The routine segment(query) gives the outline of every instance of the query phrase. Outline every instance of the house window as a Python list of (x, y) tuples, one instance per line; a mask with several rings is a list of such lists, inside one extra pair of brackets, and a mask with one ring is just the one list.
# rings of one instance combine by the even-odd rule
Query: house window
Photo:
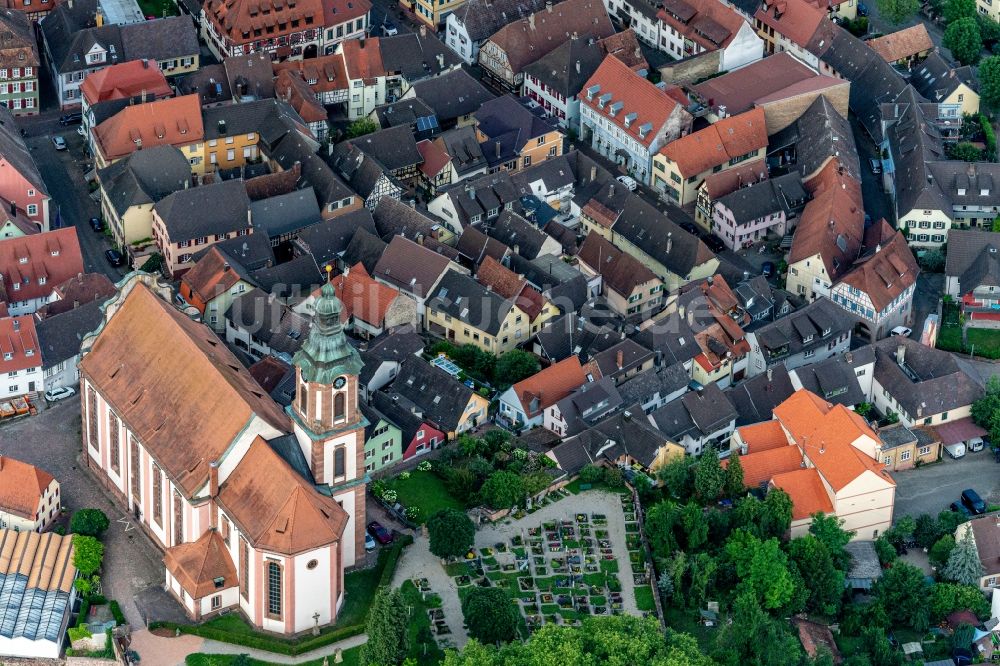
[(249, 596), (249, 564), (250, 558), (248, 541), (242, 537), (240, 539), (240, 592), (241, 596), (244, 600), (248, 600)]
[(235, 159), (235, 149), (228, 149), (227, 152), (227, 160), (230, 161), (234, 161)]
[(130, 489), (134, 502), (139, 503), (141, 499), (141, 464), (139, 448), (135, 438), (131, 436), (130, 441)]
[(929, 446), (923, 446), (918, 449), (918, 455), (923, 456), (929, 454), (931, 450), (931, 446), (927, 445)]
[(117, 416), (109, 411), (109, 426), (110, 430), (109, 434), (110, 450), (109, 454), (111, 459), (110, 462), (111, 468), (115, 473), (120, 475), (120, 422)]
[(335, 395), (334, 400), (334, 422), (344, 420), (346, 408), (345, 406), (346, 398), (344, 393), (340, 392)]
[(222, 526), (222, 536), (224, 541), (227, 546), (230, 544), (230, 540), (231, 526), (230, 522), (227, 517), (223, 517), (221, 522)]
[(183, 501), (180, 494), (175, 489), (173, 496), (174, 528), (174, 543), (177, 544), (183, 543), (184, 539), (183, 522)]
[(941, 421), (942, 423), (947, 421), (948, 416), (948, 412), (946, 411), (941, 414)]
[(267, 583), (268, 587), (267, 600), (267, 610), (268, 616), (277, 619), (281, 619), (282, 607), (282, 575), (281, 564), (271, 561), (266, 564), (267, 570)]
[(334, 477), (339, 478), (346, 475), (346, 454), (345, 447), (338, 447), (334, 453)]
[(96, 392), (93, 388), (88, 388), (88, 416), (89, 438), (90, 446), (95, 450), (99, 450), (98, 431), (98, 424)]
[(221, 595), (215, 595), (211, 597), (211, 610), (217, 610), (221, 608)]
[(29, 204), (26, 208), (28, 216), (33, 216), (38, 214), (38, 208), (36, 204)]
[(163, 522), (162, 517), (163, 506), (162, 505), (163, 493), (162, 482), (163, 484), (162, 471), (154, 462), (153, 467), (153, 482), (152, 486), (153, 498), (153, 517), (156, 524), (162, 527)]
[(901, 452), (899, 457), (900, 461), (906, 461), (910, 459), (911, 457), (911, 451), (909, 450), (905, 450)]

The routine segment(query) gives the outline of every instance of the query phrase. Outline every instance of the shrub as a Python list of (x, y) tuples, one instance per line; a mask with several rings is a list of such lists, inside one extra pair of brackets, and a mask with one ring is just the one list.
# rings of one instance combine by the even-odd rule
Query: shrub
[(601, 481), (604, 475), (604, 470), (599, 466), (592, 464), (588, 464), (581, 469), (579, 475), (581, 482), (593, 484)]
[(116, 600), (111, 600), (109, 603), (109, 609), (116, 622), (116, 624), (120, 626), (125, 624), (126, 622), (125, 618), (119, 604)]
[(604, 469), (604, 482), (611, 488), (616, 489), (623, 488), (625, 484), (624, 475), (622, 470), (616, 466), (612, 466)]
[(418, 463), (416, 470), (424, 472), (432, 470), (432, 464), (430, 460), (425, 460)]
[(89, 576), (97, 572), (100, 568), (103, 560), (104, 548), (102, 544), (94, 537), (75, 534), (72, 539), (74, 554), (74, 565), (83, 576)]
[(94, 537), (99, 537), (106, 531), (110, 524), (108, 517), (99, 509), (88, 508), (76, 511), (72, 516), (69, 526), (71, 533), (78, 534)]

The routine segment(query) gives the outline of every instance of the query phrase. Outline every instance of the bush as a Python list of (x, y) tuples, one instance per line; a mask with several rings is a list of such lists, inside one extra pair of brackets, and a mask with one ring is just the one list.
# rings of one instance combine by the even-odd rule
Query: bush
[(76, 567), (83, 577), (90, 576), (98, 571), (101, 567), (103, 559), (104, 547), (95, 537), (76, 534), (72, 538), (74, 554), (73, 562)]
[(455, 558), (464, 556), (473, 545), (475, 532), (475, 525), (464, 512), (457, 509), (447, 508), (437, 512), (428, 519), (427, 526), (430, 541), (429, 548), (434, 555), (441, 558)]
[(76, 511), (72, 516), (69, 526), (70, 531), (75, 534), (80, 534), (93, 537), (99, 537), (106, 531), (110, 524), (108, 517), (99, 509), (88, 508)]
[(584, 483), (588, 483), (592, 484), (600, 482), (604, 476), (604, 471), (602, 467), (592, 464), (588, 464), (581, 469), (579, 475), (580, 481)]
[(119, 604), (116, 600), (111, 600), (109, 603), (109, 609), (117, 624), (119, 626), (126, 624), (126, 621)]
[(606, 467), (604, 471), (604, 481), (611, 489), (619, 489), (624, 487), (625, 485), (624, 475), (622, 470), (616, 466)]

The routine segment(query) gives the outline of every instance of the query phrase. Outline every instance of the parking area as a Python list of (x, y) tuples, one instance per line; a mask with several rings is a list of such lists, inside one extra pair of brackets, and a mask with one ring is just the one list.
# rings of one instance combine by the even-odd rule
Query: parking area
[[(81, 452), (81, 420), (79, 399), (73, 397), (55, 404), (35, 416), (0, 425), (0, 453), (30, 463), (48, 471), (59, 481), (64, 509), (69, 512), (82, 508), (97, 508), (105, 512), (111, 520), (110, 528), (103, 538), (105, 550), (103, 584), (105, 596), (118, 600), (129, 623), (137, 627), (142, 625), (142, 618), (133, 600), (148, 588), (163, 587), (162, 555), (131, 521), (131, 517), (111, 502), (86, 470), (80, 469), (78, 458)], [(177, 605), (169, 597), (158, 603)]]
[(1000, 464), (996, 463), (989, 449), (969, 454), (955, 461), (945, 454), (944, 460), (938, 464), (891, 474), (897, 484), (894, 515), (896, 519), (906, 515), (915, 517), (924, 513), (934, 515), (947, 508), (951, 502), (958, 500), (962, 491), (967, 488), (974, 488), (988, 504), (1000, 504)]

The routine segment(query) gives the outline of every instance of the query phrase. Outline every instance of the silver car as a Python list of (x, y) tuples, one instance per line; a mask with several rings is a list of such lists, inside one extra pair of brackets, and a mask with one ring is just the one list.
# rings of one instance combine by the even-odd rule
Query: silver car
[(62, 151), (67, 149), (67, 145), (65, 139), (60, 136), (53, 136), (52, 139), (54, 146), (57, 151)]

